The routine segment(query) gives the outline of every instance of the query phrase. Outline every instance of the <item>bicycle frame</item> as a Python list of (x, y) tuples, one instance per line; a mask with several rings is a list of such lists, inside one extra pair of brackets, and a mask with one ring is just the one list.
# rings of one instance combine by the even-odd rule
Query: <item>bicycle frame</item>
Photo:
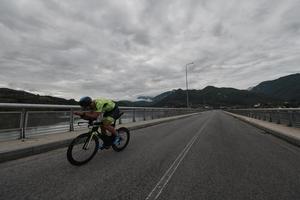
[[(94, 123), (91, 121), (88, 122), (78, 122), (79, 127), (81, 125), (79, 124), (84, 124), (88, 123), (89, 133), (91, 133), (91, 135), (90, 135), (88, 143), (85, 142), (84, 146), (83, 144), (83, 149), (86, 150), (87, 150), (93, 137), (96, 136), (96, 137), (101, 139), (104, 143), (104, 137), (107, 136), (106, 134), (102, 133), (102, 129), (100, 133), (98, 130), (101, 125), (101, 122), (98, 122)], [(114, 128), (116, 124), (116, 123), (116, 119), (112, 125)], [(119, 117), (123, 115), (125, 113), (120, 113)]]
[(82, 148), (82, 149), (87, 150), (89, 147), (91, 141), (94, 136), (95, 136), (101, 139), (102, 138), (98, 136), (101, 134), (103, 134), (98, 131), (98, 130), (100, 126), (100, 124), (98, 125), (90, 125), (90, 123), (88, 122), (78, 122), (79, 127), (81, 125), (79, 124), (84, 124), (88, 123), (89, 125), (88, 124), (89, 132), (87, 132), (91, 134), (87, 143), (86, 141), (85, 143)]
[(95, 124), (91, 125), (88, 125), (90, 135), (89, 140), (88, 142), (84, 144), (83, 149), (86, 150), (88, 149), (91, 141), (94, 136), (95, 136), (99, 139), (101, 139), (104, 143), (105, 137), (109, 137), (109, 136), (103, 133), (102, 132), (102, 131), (99, 132), (98, 130), (100, 126), (100, 124), (95, 125)]

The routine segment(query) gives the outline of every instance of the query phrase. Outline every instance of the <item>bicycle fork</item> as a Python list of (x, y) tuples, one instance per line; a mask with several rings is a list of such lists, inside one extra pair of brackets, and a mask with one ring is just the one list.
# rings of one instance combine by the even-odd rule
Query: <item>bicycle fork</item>
[(83, 146), (82, 149), (87, 150), (88, 150), (90, 143), (95, 134), (96, 133), (91, 133), (90, 137), (87, 139), (87, 142), (86, 140)]

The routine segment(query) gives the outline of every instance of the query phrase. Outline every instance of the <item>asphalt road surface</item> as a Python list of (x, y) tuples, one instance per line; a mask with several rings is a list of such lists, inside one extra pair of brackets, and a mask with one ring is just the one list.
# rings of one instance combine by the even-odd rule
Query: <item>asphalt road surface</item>
[(130, 143), (124, 151), (118, 153), (111, 150), (101, 151), (86, 165), (78, 167), (70, 165), (66, 158), (66, 148), (60, 149), (46, 153), (0, 164), (0, 200), (25, 199), (31, 200), (38, 199), (81, 199), (114, 199), (118, 200), (127, 199), (170, 199), (174, 200), (193, 199), (214, 199), (229, 200), (266, 199), (295, 200), (300, 199), (300, 148), (290, 144), (225, 114), (221, 111), (210, 111), (191, 117), (161, 124), (146, 128), (133, 131)]

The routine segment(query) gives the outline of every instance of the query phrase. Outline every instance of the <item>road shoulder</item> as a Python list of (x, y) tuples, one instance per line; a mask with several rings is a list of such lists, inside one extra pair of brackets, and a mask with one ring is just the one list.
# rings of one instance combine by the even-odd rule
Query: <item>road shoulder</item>
[(275, 136), (285, 140), (288, 141), (288, 142), (300, 147), (300, 129), (298, 128), (293, 127), (289, 127), (282, 125), (277, 124), (256, 119), (250, 118), (245, 116), (239, 115), (224, 111), (224, 113), (225, 113), (233, 117), (250, 124), (271, 134)]

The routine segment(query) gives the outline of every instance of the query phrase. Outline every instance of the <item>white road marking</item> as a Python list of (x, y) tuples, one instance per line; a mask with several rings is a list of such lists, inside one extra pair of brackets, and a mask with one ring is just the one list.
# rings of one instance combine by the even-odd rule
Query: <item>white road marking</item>
[(154, 200), (158, 199), (158, 198), (165, 187), (168, 183), (174, 173), (186, 155), (189, 151), (192, 146), (197, 139), (200, 134), (206, 126), (209, 120), (207, 120), (203, 125), (201, 128), (190, 141), (185, 147), (181, 153), (180, 153), (176, 159), (165, 173), (161, 178), (160, 180), (148, 195), (145, 200)]
[[(295, 154), (299, 155), (299, 152), (294, 149), (293, 149), (286, 144), (284, 144), (288, 142), (284, 140), (283, 140), (272, 135), (270, 135), (274, 138), (272, 138), (272, 142), (276, 143), (277, 144), (283, 148)], [(293, 144), (288, 144), (291, 145)]]

